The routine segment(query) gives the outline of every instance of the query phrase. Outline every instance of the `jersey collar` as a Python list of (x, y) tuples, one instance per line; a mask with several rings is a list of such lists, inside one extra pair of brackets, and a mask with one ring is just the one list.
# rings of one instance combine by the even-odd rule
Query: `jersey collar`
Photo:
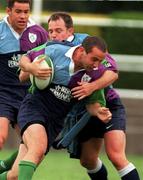
[(75, 68), (74, 62), (72, 56), (73, 58), (73, 54), (76, 48), (80, 46), (81, 45), (76, 45), (78, 46), (71, 47), (65, 54), (65, 56), (71, 59), (69, 67), (69, 71), (70, 75), (73, 75), (74, 73), (74, 66)]
[[(15, 37), (17, 39), (18, 39), (22, 36), (18, 34), (9, 23), (8, 20), (8, 14), (5, 18), (4, 16), (4, 20), (5, 22), (8, 26)], [(29, 27), (35, 25), (36, 24), (30, 17), (27, 24), (27, 26), (24, 31)]]

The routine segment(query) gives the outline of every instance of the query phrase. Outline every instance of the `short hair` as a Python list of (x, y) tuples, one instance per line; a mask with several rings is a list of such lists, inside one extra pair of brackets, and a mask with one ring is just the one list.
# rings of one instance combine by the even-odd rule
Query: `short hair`
[(15, 2), (22, 3), (28, 3), (30, 6), (31, 8), (31, 0), (7, 0), (7, 6), (8, 8), (12, 8), (13, 7)]
[(68, 29), (69, 28), (73, 27), (73, 22), (72, 18), (68, 13), (64, 12), (56, 12), (54, 13), (50, 16), (48, 20), (48, 25), (50, 21), (55, 21), (61, 19), (59, 18), (63, 19), (64, 23), (65, 21), (65, 25)]
[(101, 37), (93, 36), (88, 36), (83, 40), (82, 45), (86, 52), (87, 53), (91, 52), (93, 48), (93, 47), (97, 47), (99, 49), (103, 52), (106, 52), (107, 50), (107, 45), (105, 41)]

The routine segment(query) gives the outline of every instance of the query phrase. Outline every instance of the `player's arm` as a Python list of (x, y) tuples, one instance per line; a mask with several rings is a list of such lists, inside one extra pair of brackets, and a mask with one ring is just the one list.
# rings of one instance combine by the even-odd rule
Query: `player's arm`
[(87, 110), (92, 116), (96, 116), (102, 121), (105, 123), (106, 123), (110, 120), (112, 115), (108, 108), (106, 108), (106, 101), (104, 91), (104, 89), (99, 89), (101, 90), (94, 91), (91, 95), (87, 97), (86, 106)]
[(29, 80), (29, 77), (30, 73), (26, 72), (25, 72), (21, 70), (19, 76), (20, 83), (21, 82), (27, 82), (25, 81)]
[(19, 76), (19, 80), (22, 82), (24, 82), (28, 80), (29, 78), (29, 73), (30, 75), (29, 70), (30, 65), (31, 67), (31, 62), (29, 58), (25, 55), (24, 54), (20, 60), (19, 65), (21, 70)]
[(106, 70), (100, 78), (92, 82), (88, 83), (83, 82), (79, 82), (79, 86), (76, 87), (72, 89), (72, 93), (74, 97), (79, 99), (79, 100), (84, 98), (88, 96), (94, 92), (95, 91), (106, 87), (110, 85), (118, 79), (118, 73), (114, 71), (110, 70)]

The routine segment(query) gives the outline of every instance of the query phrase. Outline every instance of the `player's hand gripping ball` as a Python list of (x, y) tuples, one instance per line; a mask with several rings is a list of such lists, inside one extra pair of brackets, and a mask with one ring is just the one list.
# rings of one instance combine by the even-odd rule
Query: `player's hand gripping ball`
[(46, 55), (39, 55), (39, 56), (35, 58), (33, 62), (44, 56), (45, 58), (45, 60), (44, 60), (40, 63), (40, 67), (46, 68), (50, 68), (48, 67), (52, 68), (52, 72), (51, 76), (50, 76), (45, 79), (38, 79), (40, 78), (33, 76), (35, 75), (30, 74), (30, 80), (33, 86), (34, 86), (40, 90), (42, 90), (49, 86), (52, 81), (54, 73), (54, 69), (52, 60)]

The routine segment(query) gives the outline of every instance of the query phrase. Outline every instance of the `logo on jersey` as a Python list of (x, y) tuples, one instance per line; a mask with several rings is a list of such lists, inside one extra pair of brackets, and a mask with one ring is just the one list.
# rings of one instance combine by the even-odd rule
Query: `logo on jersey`
[(19, 54), (15, 55), (15, 53), (11, 58), (11, 60), (8, 60), (8, 66), (11, 68), (18, 67), (19, 65), (19, 61), (21, 57), (21, 55)]
[(36, 42), (37, 38), (37, 35), (33, 33), (29, 33), (29, 39), (31, 43), (32, 43)]
[(104, 66), (108, 68), (109, 67), (111, 67), (111, 65), (108, 61), (104, 60), (103, 59), (102, 63)]
[(70, 101), (72, 97), (70, 89), (69, 89), (66, 87), (58, 85), (57, 84), (54, 88), (50, 88), (50, 90), (56, 97), (57, 98), (66, 102), (70, 102)]
[(91, 77), (87, 74), (86, 73), (82, 76), (81, 81), (84, 82), (89, 82), (91, 79)]

